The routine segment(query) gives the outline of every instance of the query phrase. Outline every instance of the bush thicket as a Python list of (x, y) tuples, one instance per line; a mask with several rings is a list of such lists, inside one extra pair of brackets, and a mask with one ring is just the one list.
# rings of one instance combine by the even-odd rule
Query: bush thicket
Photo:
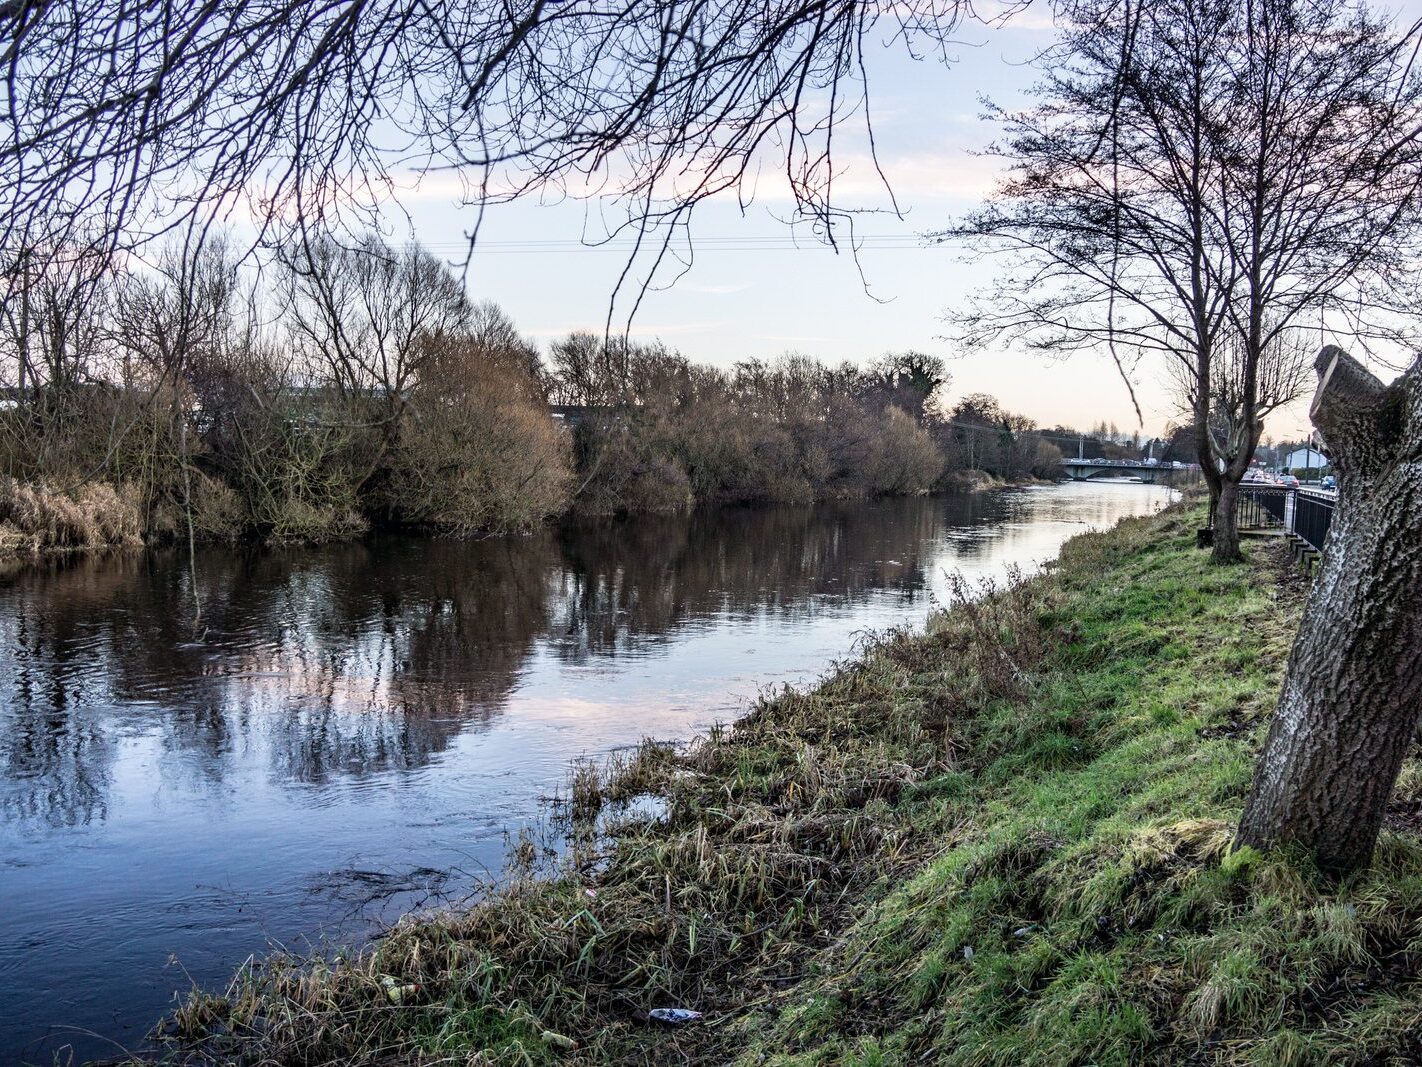
[[(946, 412), (939, 395), (947, 379), (941, 360), (912, 351), (836, 368), (802, 355), (738, 362), (727, 368), (700, 365), (665, 347), (576, 332), (552, 345), (548, 364), (496, 306), (471, 302), (458, 278), (431, 254), (369, 238), (347, 245), (326, 237), (275, 250), (266, 273), (247, 271), (220, 238), (195, 250), (173, 245), (149, 265), (118, 264), (92, 248), (50, 259), (43, 274), (12, 273), (0, 322), (0, 473), (7, 478), (9, 541), (37, 547), (244, 536), (312, 540), (358, 534), (374, 524), (410, 525), (453, 533), (521, 531), (571, 509), (589, 513), (663, 512), (703, 503), (797, 502), (926, 492), (952, 484), (946, 476), (970, 468), (1004, 479), (1053, 476), (1058, 453), (1022, 418), (979, 395)], [(111, 501), (94, 496), (100, 485), (136, 517), (114, 527)], [(60, 518), (76, 507), (87, 519)]]

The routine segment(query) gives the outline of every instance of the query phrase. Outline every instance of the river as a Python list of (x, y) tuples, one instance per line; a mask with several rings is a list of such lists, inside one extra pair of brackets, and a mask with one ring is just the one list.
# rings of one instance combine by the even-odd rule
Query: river
[(219, 987), (245, 958), (276, 943), (295, 950), (358, 938), (408, 908), (461, 897), (484, 873), (500, 869), (508, 832), (537, 819), (541, 799), (559, 787), (569, 761), (653, 738), (681, 738), (738, 716), (764, 687), (808, 681), (851, 652), (862, 633), (924, 620), (955, 570), (976, 579), (1051, 559), (1070, 535), (1164, 506), (1170, 490), (1133, 483), (1092, 482), (963, 496), (796, 508), (739, 509), (552, 528), (530, 537), (459, 542), (382, 535), (357, 544), (285, 549), (200, 548), (194, 560), (175, 551), (23, 569), (0, 579), (0, 636), (10, 654), (0, 665), (0, 1062), (45, 1062), (69, 1047), (82, 1059), (142, 1047), (145, 1032), (192, 983)]

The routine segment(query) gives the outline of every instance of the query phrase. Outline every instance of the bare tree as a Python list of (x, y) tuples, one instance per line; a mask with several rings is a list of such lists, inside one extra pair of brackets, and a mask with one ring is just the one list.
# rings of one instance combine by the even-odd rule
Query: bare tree
[[(1147, 4), (1121, 0), (1078, 15), (1046, 62), (1041, 104), (1019, 115), (997, 111), (1009, 134), (997, 151), (1015, 167), (996, 202), (951, 232), (1012, 256), (1011, 275), (978, 306), (965, 333), (970, 341), (1016, 337), (1048, 352), (1106, 348), (1125, 374), (1144, 357), (1165, 357), (1191, 384), (1197, 448), (1214, 504), (1215, 558), (1238, 559), (1235, 495), (1262, 429), (1261, 386), (1273, 373), (1265, 364), (1287, 334), (1328, 314), (1365, 334), (1396, 336), (1402, 276), (1417, 248), (1419, 196), (1422, 191), (1422, 83), (1412, 66), (1411, 34), (1345, 0), (1163, 0)], [(1210, 387), (1230, 382), (1234, 440), (1211, 434), (1212, 415), (1221, 403)], [(1230, 374), (1216, 374), (1215, 359), (1229, 358)], [(1237, 345), (1229, 357), (1216, 357), (1222, 345)]]
[(181, 507), (190, 553), (194, 542), (193, 499), (194, 457), (200, 441), (196, 420), (208, 421), (226, 397), (212, 389), (215, 369), (225, 364), (225, 351), (236, 334), (239, 287), (238, 265), (226, 240), (219, 237), (194, 243), (172, 240), (148, 269), (127, 272), (118, 279), (112, 326), (119, 353), (119, 364), (112, 375), (120, 395), (125, 417), (116, 421), (107, 454), (91, 469), (141, 483), (148, 505), (174, 499)]
[(625, 339), (606, 338), (587, 331), (576, 331), (552, 343), (550, 352), (555, 383), (555, 398), (562, 404), (594, 408), (610, 408), (629, 402), (633, 388), (631, 367), (634, 345)]
[(52, 394), (64, 394), (94, 377), (108, 336), (104, 322), (114, 294), (112, 259), (90, 243), (77, 243), (57, 248), (42, 257), (26, 250), (13, 259), (4, 273), (5, 289), (0, 308), (6, 330), (7, 377), (11, 377), (22, 395), (33, 395), (42, 389)]
[(348, 246), (330, 237), (301, 242), (296, 247), (279, 249), (280, 261), (288, 273), (289, 322), (294, 338), (312, 355), (334, 387), (348, 396), (379, 395), (394, 406), (412, 382), (424, 337), (463, 330), (470, 322), (471, 310), (462, 285), (439, 259), (415, 245), (396, 250), (374, 236)]
[(116, 290), (112, 257), (91, 243), (77, 242), (39, 256), (24, 248), (8, 262), (0, 287), (0, 380), (14, 388), (15, 407), (3, 422), (7, 459), (35, 469), (72, 461), (74, 452), (68, 439), (83, 419), (85, 405), (100, 382), (112, 347), (108, 320)]
[(188, 383), (218, 358), (218, 351), (235, 332), (240, 291), (238, 263), (229, 243), (221, 235), (194, 246), (176, 240), (163, 249), (150, 269), (123, 275), (113, 313), (113, 329), (126, 365), (119, 380), (131, 385), (140, 373), (152, 382)]
[(386, 459), (397, 446), (419, 365), (432, 340), (466, 331), (472, 311), (461, 283), (440, 260), (415, 245), (395, 250), (374, 236), (348, 246), (326, 236), (279, 249), (290, 295), (287, 322), (312, 371), (312, 387), (332, 389), (341, 406), (342, 417), (362, 419), (379, 429), (379, 443), (360, 485), (379, 474)]

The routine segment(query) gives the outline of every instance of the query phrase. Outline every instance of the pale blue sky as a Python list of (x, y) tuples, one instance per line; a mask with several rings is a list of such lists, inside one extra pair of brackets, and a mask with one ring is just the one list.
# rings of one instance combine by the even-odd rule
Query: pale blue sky
[[(1035, 78), (1027, 61), (1052, 38), (1044, 8), (1027, 12), (1004, 28), (966, 27), (953, 66), (913, 61), (898, 51), (884, 53), (871, 71), (876, 136), (880, 157), (906, 218), (886, 214), (860, 219), (860, 232), (895, 239), (890, 247), (870, 247), (859, 258), (871, 292), (867, 294), (853, 260), (806, 239), (801, 249), (785, 247), (791, 231), (780, 221), (790, 204), (774, 174), (761, 181), (756, 200), (743, 214), (733, 203), (709, 202), (697, 213), (695, 264), (672, 288), (648, 294), (632, 327), (634, 337), (661, 339), (695, 359), (720, 365), (797, 350), (830, 361), (867, 361), (885, 352), (913, 348), (947, 356), (953, 377), (950, 398), (984, 390), (1041, 423), (1088, 425), (1105, 418), (1128, 431), (1138, 426), (1126, 389), (1105, 356), (1083, 355), (1056, 362), (1018, 351), (961, 352), (943, 336), (950, 331), (945, 318), (976, 288), (991, 281), (990, 268), (966, 263), (954, 249), (915, 247), (915, 237), (974, 207), (992, 187), (996, 163), (973, 154), (993, 137), (995, 128), (980, 119), (980, 93), (1011, 104)], [(625, 253), (576, 245), (597, 205), (574, 201), (552, 204), (527, 201), (489, 209), (469, 275), (471, 294), (504, 306), (524, 332), (543, 343), (576, 328), (601, 331)], [(473, 211), (458, 207), (450, 178), (434, 174), (400, 196), (418, 240), (441, 255), (461, 259)], [(849, 143), (841, 156), (839, 195), (843, 206), (883, 207), (888, 204), (864, 154)], [(1143, 367), (1137, 386), (1147, 434), (1158, 432), (1175, 414), (1162, 375)], [(1276, 437), (1297, 437), (1307, 426), (1305, 401), (1275, 417), (1266, 431)], [(1411, 0), (1397, 9), (1413, 18), (1422, 12), (1422, 0)]]

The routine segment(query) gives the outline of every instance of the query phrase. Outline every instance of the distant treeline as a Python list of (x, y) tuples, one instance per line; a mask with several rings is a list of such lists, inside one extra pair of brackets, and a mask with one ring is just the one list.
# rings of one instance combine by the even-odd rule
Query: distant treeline
[(990, 396), (967, 397), (946, 415), (938, 413), (939, 393), (947, 378), (941, 360), (915, 352), (885, 356), (864, 367), (848, 364), (832, 367), (806, 356), (790, 355), (773, 362), (743, 361), (725, 369), (696, 364), (660, 345), (610, 344), (592, 334), (575, 334), (552, 345), (549, 389), (555, 403), (572, 407), (576, 508), (599, 512), (667, 510), (696, 502), (781, 502), (930, 492), (971, 470), (1006, 479), (1057, 477), (1060, 453), (1041, 442), (1028, 421), (1004, 412)]
[(23, 260), (8, 273), (0, 364), (0, 542), (44, 547), (122, 541), (250, 536), (315, 539), (355, 534), (374, 525), (407, 525), (455, 533), (521, 531), (563, 513), (627, 513), (674, 510), (703, 502), (792, 502), (926, 492), (988, 477), (1005, 480), (1057, 477), (1061, 452), (1025, 420), (980, 394), (946, 405), (942, 361), (913, 351), (835, 368), (804, 356), (738, 362), (728, 369), (697, 364), (667, 348), (578, 332), (553, 344), (546, 360), (497, 307), (469, 301), (459, 278), (429, 252), (370, 239), (353, 245), (326, 239), (275, 250), (260, 272), (247, 269), (221, 240), (192, 253), (175, 246), (151, 264), (119, 264), (96, 250), (79, 249), (31, 274)]

